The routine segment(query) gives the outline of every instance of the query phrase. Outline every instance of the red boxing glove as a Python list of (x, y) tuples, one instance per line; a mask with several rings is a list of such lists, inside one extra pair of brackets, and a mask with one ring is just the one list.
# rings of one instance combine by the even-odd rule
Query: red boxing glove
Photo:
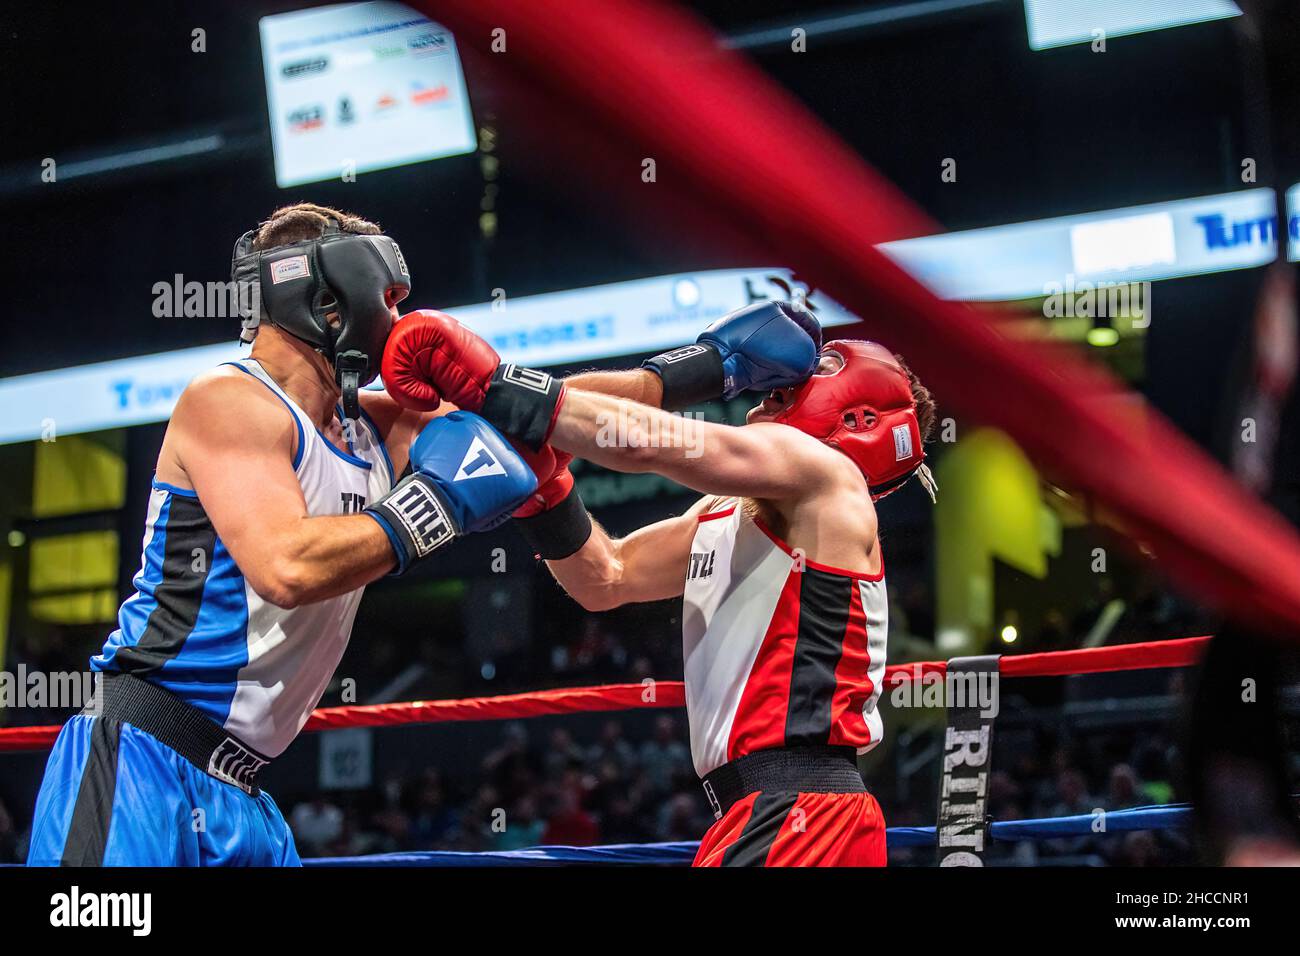
[(573, 459), (572, 455), (546, 445), (538, 452), (534, 453), (524, 447), (515, 447), (537, 477), (538, 486), (534, 493), (512, 514), (516, 518), (530, 518), (551, 510), (563, 503), (574, 489), (574, 478), (568, 466)]
[(417, 310), (402, 317), (394, 326), (385, 346), (381, 366), (381, 373), (386, 390), (403, 407), (424, 411), (435, 410), (444, 399), (461, 409), (473, 412), (480, 412), (491, 379), (500, 362), (499, 356), (486, 341), (448, 315), (432, 310)]

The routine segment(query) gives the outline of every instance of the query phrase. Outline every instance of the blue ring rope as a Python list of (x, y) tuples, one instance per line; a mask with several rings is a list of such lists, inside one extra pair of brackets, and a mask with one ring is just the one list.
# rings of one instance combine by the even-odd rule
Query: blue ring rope
[[(610, 845), (591, 847), (541, 846), (518, 850), (477, 852), (455, 851), (421, 851), (364, 856), (303, 859), (304, 866), (329, 867), (440, 867), (555, 866), (577, 864), (687, 865), (692, 861), (699, 844), (695, 841)], [(1093, 814), (993, 822), (990, 829), (993, 840), (1007, 842), (1101, 835), (1142, 830), (1161, 830), (1182, 828), (1190, 822), (1191, 809), (1187, 804), (1145, 806)], [(896, 827), (887, 829), (887, 841), (890, 848), (934, 846), (936, 826), (920, 827)]]

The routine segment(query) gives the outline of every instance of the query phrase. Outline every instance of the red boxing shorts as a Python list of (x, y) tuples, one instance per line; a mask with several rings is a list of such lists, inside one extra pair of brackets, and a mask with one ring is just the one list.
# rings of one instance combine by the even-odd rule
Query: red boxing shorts
[(752, 793), (735, 803), (706, 833), (692, 865), (698, 867), (739, 866), (884, 866), (886, 862), (886, 831), (882, 812), (875, 798), (868, 792), (836, 793), (802, 793), (768, 791)]

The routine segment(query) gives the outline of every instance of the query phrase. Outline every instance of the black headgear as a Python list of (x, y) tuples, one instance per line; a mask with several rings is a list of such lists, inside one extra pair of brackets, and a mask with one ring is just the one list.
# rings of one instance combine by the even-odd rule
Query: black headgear
[[(342, 393), (345, 417), (356, 420), (359, 416), (357, 389), (377, 378), (384, 346), (392, 327), (390, 306), (404, 299), (410, 292), (410, 274), (398, 245), (389, 236), (343, 233), (332, 218), (321, 237), (264, 250), (252, 249), (257, 230), (246, 232), (236, 243), (232, 259), (232, 277), (241, 296), (250, 295), (253, 311), (240, 340), (252, 342), (259, 322), (268, 321), (319, 350), (333, 365)], [(325, 319), (328, 312), (337, 312), (341, 320), (335, 328)]]

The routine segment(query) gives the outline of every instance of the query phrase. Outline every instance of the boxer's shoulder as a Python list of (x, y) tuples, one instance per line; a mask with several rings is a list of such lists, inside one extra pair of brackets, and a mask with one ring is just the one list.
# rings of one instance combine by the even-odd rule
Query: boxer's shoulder
[(169, 431), (194, 432), (206, 438), (214, 438), (225, 433), (240, 434), (256, 439), (273, 438), (296, 431), (293, 416), (282, 399), (264, 383), (235, 366), (220, 366), (197, 375), (182, 392), (170, 420)]
[(182, 398), (217, 394), (228, 398), (244, 393), (271, 393), (267, 385), (243, 367), (235, 363), (225, 363), (199, 373), (192, 379), (182, 394)]

